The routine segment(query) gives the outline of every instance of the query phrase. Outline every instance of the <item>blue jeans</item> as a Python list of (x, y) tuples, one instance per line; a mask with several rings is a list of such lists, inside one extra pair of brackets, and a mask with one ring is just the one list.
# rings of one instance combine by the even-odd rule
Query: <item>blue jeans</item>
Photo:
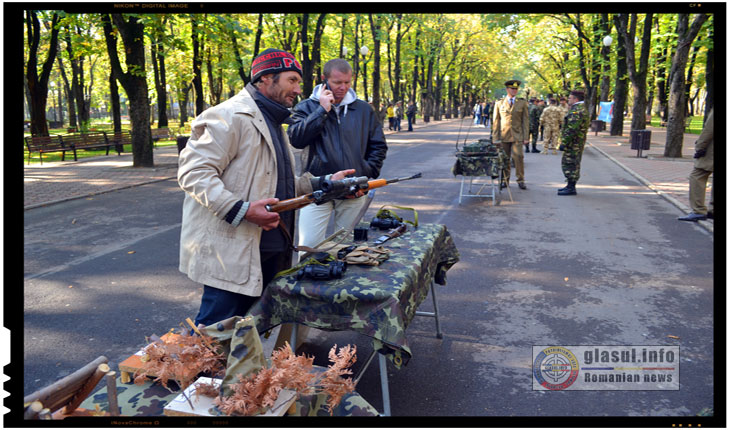
[[(226, 319), (235, 316), (245, 316), (253, 305), (260, 297), (249, 296), (228, 291), (206, 285), (204, 285), (204, 288), (199, 311), (195, 319), (195, 326), (202, 324), (206, 326)], [(290, 251), (286, 251), (281, 253), (269, 254), (261, 254), (261, 260), (264, 288), (274, 278), (275, 274), (291, 266), (291, 259), (292, 255)]]
[(410, 116), (407, 117), (408, 121), (408, 131), (413, 131), (412, 122), (413, 124), (413, 118)]

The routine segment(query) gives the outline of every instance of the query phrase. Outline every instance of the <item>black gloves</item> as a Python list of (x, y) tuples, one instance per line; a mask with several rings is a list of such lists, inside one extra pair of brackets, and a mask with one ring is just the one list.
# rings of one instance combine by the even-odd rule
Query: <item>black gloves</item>
[(706, 154), (706, 149), (699, 149), (701, 150), (696, 150), (694, 155), (693, 157), (694, 159), (698, 159), (704, 157)]

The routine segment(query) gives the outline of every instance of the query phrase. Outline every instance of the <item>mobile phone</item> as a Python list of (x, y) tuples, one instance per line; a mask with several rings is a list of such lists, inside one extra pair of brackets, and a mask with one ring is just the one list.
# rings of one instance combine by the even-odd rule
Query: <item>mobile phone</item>
[(326, 79), (324, 79), (323, 84), (326, 89), (330, 91), (332, 91), (328, 84), (328, 80)]

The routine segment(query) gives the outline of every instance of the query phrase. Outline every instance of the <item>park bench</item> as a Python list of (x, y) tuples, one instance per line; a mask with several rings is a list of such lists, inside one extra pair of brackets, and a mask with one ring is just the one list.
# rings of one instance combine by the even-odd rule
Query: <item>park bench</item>
[(120, 132), (110, 132), (107, 137), (109, 141), (109, 143), (115, 145), (115, 148), (119, 154), (120, 153), (123, 152), (123, 145), (127, 144), (131, 144), (131, 136), (130, 132), (125, 130)]
[(162, 139), (169, 139), (171, 136), (169, 128), (160, 128), (154, 129), (154, 127), (151, 131), (152, 140), (155, 142)]
[(102, 132), (100, 133), (82, 133), (78, 134), (62, 135), (61, 139), (64, 145), (72, 150), (74, 155), (74, 161), (77, 161), (77, 150), (82, 149), (88, 150), (89, 149), (93, 149), (106, 148), (106, 155), (109, 155), (109, 151), (110, 147), (114, 146), (120, 156), (121, 152), (118, 146), (111, 142), (107, 138), (106, 133)]
[(24, 138), (28, 152), (28, 164), (30, 164), (30, 159), (33, 152), (37, 152), (40, 156), (41, 166), (42, 164), (42, 153), (58, 152), (62, 152), (62, 161), (65, 160), (65, 152), (73, 149), (65, 146), (59, 135), (52, 135), (50, 136), (29, 136)]

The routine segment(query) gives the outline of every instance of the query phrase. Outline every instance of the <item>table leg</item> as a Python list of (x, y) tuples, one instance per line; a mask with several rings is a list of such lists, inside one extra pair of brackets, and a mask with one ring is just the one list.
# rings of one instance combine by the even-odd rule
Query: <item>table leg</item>
[(459, 199), (459, 203), (460, 205), (462, 201), (462, 197), (464, 193), (464, 186), (465, 178), (463, 175), (462, 177), (460, 190)]
[(296, 354), (296, 350), (297, 336), (298, 326), (296, 322), (292, 322), (292, 330), (290, 340), (290, 345), (294, 354)]
[(385, 356), (383, 354), (379, 354), (380, 373), (381, 379), (381, 385), (383, 404), (383, 416), (390, 416), (391, 414), (390, 402), (389, 393), (388, 383), (387, 364)]
[(437, 338), (442, 339), (443, 335), (441, 330), (440, 323), (439, 315), (437, 298), (435, 292), (435, 288), (433, 280), (431, 286), (431, 292), (434, 308), (434, 312), (416, 311), (415, 315), (420, 316), (426, 316), (435, 318), (436, 322)]
[(433, 280), (431, 283), (431, 291), (434, 308), (434, 316), (436, 321), (437, 335), (437, 339), (442, 339), (443, 335), (441, 329), (439, 315), (438, 305), (435, 286)]

